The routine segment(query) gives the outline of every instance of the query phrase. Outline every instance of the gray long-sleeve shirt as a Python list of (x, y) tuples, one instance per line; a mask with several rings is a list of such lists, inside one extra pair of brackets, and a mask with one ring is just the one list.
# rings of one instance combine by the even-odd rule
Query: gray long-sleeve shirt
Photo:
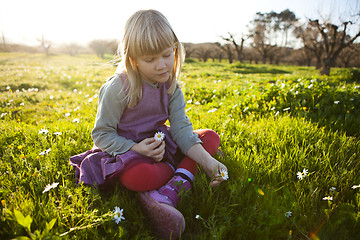
[[(117, 129), (120, 120), (125, 111), (126, 113), (127, 105), (125, 98), (125, 94), (123, 83), (120, 78), (120, 75), (115, 75), (101, 87), (99, 94), (99, 100), (97, 113), (94, 127), (92, 131), (92, 138), (95, 145), (104, 151), (114, 156), (120, 154), (127, 152), (136, 143), (132, 140), (119, 135), (118, 136)], [(169, 131), (173, 139), (182, 152), (186, 154), (190, 147), (197, 143), (201, 143), (201, 140), (199, 139), (197, 134), (193, 133), (193, 128), (191, 123), (185, 112), (185, 108), (186, 106), (183, 94), (179, 86), (177, 87), (174, 93), (170, 96), (168, 107), (170, 127)], [(153, 88), (157, 88), (159, 84), (152, 84), (143, 80), (143, 83)], [(141, 118), (141, 112), (139, 112), (139, 118)]]

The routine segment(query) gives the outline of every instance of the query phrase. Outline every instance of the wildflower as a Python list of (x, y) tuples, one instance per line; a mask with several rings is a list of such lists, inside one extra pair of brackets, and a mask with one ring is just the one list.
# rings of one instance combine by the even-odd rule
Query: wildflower
[(60, 132), (55, 132), (52, 134), (57, 135), (62, 135), (62, 133)]
[(214, 108), (210, 110), (209, 109), (208, 113), (212, 113), (218, 110), (217, 108)]
[(165, 134), (164, 133), (159, 131), (160, 132), (155, 133), (154, 137), (156, 141), (163, 141), (164, 137), (165, 139)]
[(334, 104), (339, 104), (341, 102), (339, 101), (334, 101)]
[(286, 218), (290, 218), (292, 216), (292, 212), (290, 211), (288, 212), (286, 212), (285, 215)]
[(51, 184), (47, 184), (45, 188), (42, 193), (44, 193), (50, 191), (52, 189), (57, 187), (59, 183), (58, 182), (54, 182)]
[(25, 157), (24, 154), (21, 154), (20, 157), (22, 159), (26, 158)]
[(200, 219), (200, 215), (196, 215), (195, 217), (196, 219)]
[(303, 171), (304, 172), (298, 172), (297, 174), (297, 178), (301, 180), (305, 177), (307, 176), (308, 172), (308, 170), (304, 168)]
[(1, 113), (0, 118), (2, 118), (6, 116), (7, 115), (6, 111), (5, 113)]
[(20, 106), (24, 106), (24, 105), (23, 101), (21, 104), (20, 102)]
[(283, 109), (283, 111), (287, 111), (290, 110), (290, 107)]
[(65, 117), (69, 117), (70, 115), (70, 113), (65, 113)]
[(353, 188), (352, 189), (360, 188), (360, 185), (355, 185), (351, 187)]
[(49, 131), (45, 128), (43, 128), (39, 130), (38, 134), (47, 134)]
[(334, 199), (330, 196), (326, 196), (328, 197), (324, 197), (323, 200), (332, 201)]
[(18, 148), (20, 150), (24, 147), (21, 145), (19, 145)]
[(51, 150), (51, 148), (50, 148), (38, 154), (41, 155), (46, 155), (44, 154), (48, 155)]
[(220, 173), (221, 177), (225, 180), (228, 180), (229, 176), (228, 178), (228, 172), (226, 170), (222, 169), (221, 168)]
[(336, 188), (334, 187), (332, 187), (328, 190), (332, 191), (336, 191)]
[(79, 118), (75, 118), (75, 120), (74, 118), (72, 122), (75, 123), (79, 123), (80, 121), (80, 119)]
[(120, 207), (115, 207), (114, 213), (114, 217), (113, 219), (116, 223), (117, 225), (121, 220), (125, 220), (125, 218), (123, 216), (123, 209), (118, 208)]

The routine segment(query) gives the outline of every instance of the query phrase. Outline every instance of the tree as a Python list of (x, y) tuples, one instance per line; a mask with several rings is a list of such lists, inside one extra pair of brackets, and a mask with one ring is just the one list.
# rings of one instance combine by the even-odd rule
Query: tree
[(45, 52), (45, 53), (48, 58), (49, 54), (49, 51), (51, 47), (52, 44), (51, 41), (45, 39), (43, 34), (42, 37), (39, 41), (40, 41), (42, 51)]
[(113, 44), (113, 40), (106, 40), (96, 39), (98, 40), (94, 40), (89, 43), (89, 47), (95, 52), (98, 57), (104, 58), (105, 53), (109, 53), (114, 54), (114, 51), (117, 51), (111, 46), (115, 45)]
[(273, 14), (275, 15), (273, 15), (276, 20), (275, 21), (275, 30), (278, 30), (282, 32), (282, 38), (280, 46), (287, 47), (288, 47), (289, 32), (291, 29), (295, 29), (298, 20), (293, 12), (292, 12), (288, 9), (286, 9), (278, 14), (274, 13)]
[(228, 31), (229, 37), (227, 37), (221, 36), (222, 39), (233, 45), (237, 54), (238, 61), (241, 62), (242, 62), (242, 58), (243, 48), (245, 39), (243, 36), (240, 40), (240, 43), (237, 43), (233, 35), (229, 32)]
[(249, 30), (249, 36), (253, 41), (251, 45), (262, 57), (264, 65), (265, 64), (270, 55), (274, 52), (276, 46), (278, 46), (274, 43), (276, 40), (276, 35), (274, 31), (275, 27), (274, 26), (274, 17), (273, 19), (274, 14), (273, 12), (267, 13), (263, 13), (257, 12), (255, 18), (251, 23), (252, 27)]
[(215, 43), (217, 47), (218, 47), (223, 50), (223, 51), (227, 53), (228, 57), (229, 63), (233, 63), (234, 53), (234, 49), (232, 45), (233, 44), (227, 44), (221, 45), (221, 44), (217, 42), (218, 43)]
[(211, 43), (199, 43), (201, 44), (197, 44), (196, 50), (196, 54), (198, 57), (199, 58), (203, 60), (203, 62), (207, 62), (207, 61), (211, 56), (213, 47)]
[(64, 44), (63, 46), (63, 50), (68, 54), (71, 56), (73, 56), (78, 55), (81, 48), (82, 48), (79, 44), (73, 43), (67, 43), (69, 44)]
[(307, 55), (311, 51), (316, 60), (316, 69), (320, 69), (321, 65), (321, 58), (323, 51), (323, 47), (320, 34), (317, 30), (312, 28), (309, 24), (308, 24), (304, 26), (300, 26), (295, 29), (295, 34), (297, 38), (300, 38), (304, 47), (307, 51), (306, 53)]

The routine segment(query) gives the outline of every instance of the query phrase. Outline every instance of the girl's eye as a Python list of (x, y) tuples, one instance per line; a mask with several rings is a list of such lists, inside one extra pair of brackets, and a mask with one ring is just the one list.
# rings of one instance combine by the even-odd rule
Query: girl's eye
[(152, 62), (153, 60), (153, 58), (148, 58), (150, 59), (144, 59), (145, 62)]

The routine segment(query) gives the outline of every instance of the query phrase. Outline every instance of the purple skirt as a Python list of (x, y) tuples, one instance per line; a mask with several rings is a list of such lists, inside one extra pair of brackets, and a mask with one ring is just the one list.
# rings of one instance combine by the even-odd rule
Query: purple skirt
[[(153, 161), (151, 158), (144, 156), (133, 151), (128, 151), (120, 155), (113, 156), (105, 152), (98, 148), (94, 148), (83, 153), (70, 157), (70, 163), (75, 169), (75, 175), (77, 183), (82, 183), (90, 185), (95, 185), (99, 186), (104, 184), (107, 177), (115, 173), (121, 173), (125, 166), (131, 165), (145, 161)], [(164, 159), (163, 162), (167, 162), (175, 166), (176, 166), (183, 156), (181, 152), (178, 149), (176, 144), (172, 139), (168, 130), (163, 128), (161, 129), (165, 134), (165, 139), (166, 143)]]

